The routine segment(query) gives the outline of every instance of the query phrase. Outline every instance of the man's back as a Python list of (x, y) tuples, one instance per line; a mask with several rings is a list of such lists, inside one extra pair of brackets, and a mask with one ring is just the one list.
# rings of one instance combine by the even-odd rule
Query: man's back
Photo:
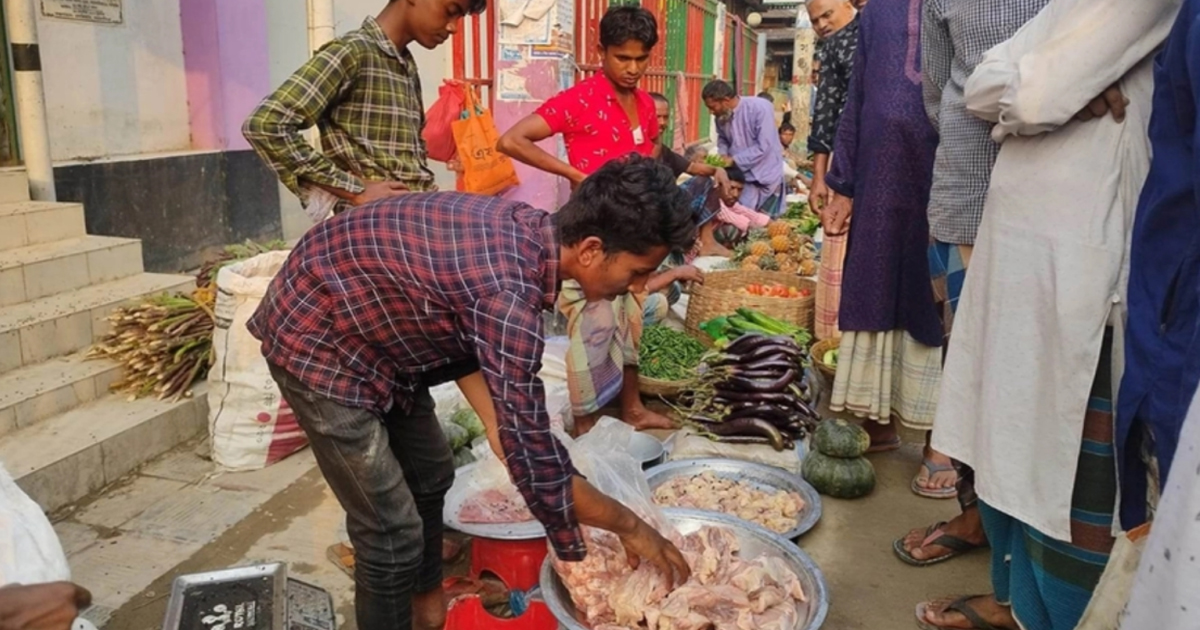
[(939, 129), (940, 141), (935, 162), (929, 213), (931, 234), (938, 241), (957, 244), (973, 244), (981, 220), (991, 173), (999, 148), (990, 138), (991, 125), (966, 111), (964, 89), (968, 78), (988, 50), (1008, 39), (1047, 5), (1050, 0), (925, 0), (922, 32), (922, 62), (926, 111)]

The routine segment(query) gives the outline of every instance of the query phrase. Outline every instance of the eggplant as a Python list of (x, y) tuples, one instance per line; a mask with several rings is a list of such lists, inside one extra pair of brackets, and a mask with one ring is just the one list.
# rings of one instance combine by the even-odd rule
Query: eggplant
[(740, 336), (731, 342), (724, 348), (725, 352), (732, 354), (741, 354), (752, 351), (762, 345), (770, 342), (773, 338), (769, 336), (753, 333), (748, 333)]
[(778, 427), (782, 424), (786, 425), (794, 420), (795, 412), (772, 405), (744, 404), (742, 406), (736, 407), (725, 417), (725, 421), (729, 421), (747, 417), (758, 417), (769, 421)]
[(780, 451), (784, 448), (784, 437), (780, 431), (768, 421), (758, 418), (740, 418), (735, 420), (709, 425), (705, 427), (707, 431), (719, 436), (746, 435), (756, 435), (767, 437), (775, 450)]
[(795, 378), (798, 373), (794, 370), (790, 370), (773, 380), (748, 379), (741, 377), (732, 377), (726, 380), (724, 384), (728, 387), (737, 389), (748, 392), (758, 392), (781, 393), (785, 391)]
[(753, 436), (740, 435), (728, 436), (718, 436), (720, 435), (709, 438), (716, 442), (732, 444), (747, 444), (770, 445), (771, 441), (769, 438), (755, 435)]
[(796, 407), (800, 402), (794, 396), (789, 393), (779, 392), (750, 392), (733, 389), (718, 387), (717, 391), (720, 396), (734, 402), (746, 402), (764, 404), (775, 404)]

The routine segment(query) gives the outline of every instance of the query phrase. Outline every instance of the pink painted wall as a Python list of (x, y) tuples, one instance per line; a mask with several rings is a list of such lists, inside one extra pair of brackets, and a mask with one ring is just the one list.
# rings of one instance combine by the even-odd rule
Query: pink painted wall
[(241, 150), (250, 149), (240, 132), (243, 120), (270, 90), (269, 57), (266, 9), (264, 0), (180, 0), (181, 19), (192, 144), (196, 149)]

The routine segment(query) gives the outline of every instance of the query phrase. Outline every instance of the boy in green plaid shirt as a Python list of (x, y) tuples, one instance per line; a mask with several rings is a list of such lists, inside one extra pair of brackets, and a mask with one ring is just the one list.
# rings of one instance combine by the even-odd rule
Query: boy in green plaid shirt
[[(377, 17), (368, 17), (360, 28), (326, 44), (255, 109), (243, 125), (243, 134), (258, 153), (276, 172), (284, 184), (299, 197), (313, 221), (322, 220), (331, 209), (335, 213), (376, 200), (409, 191), (428, 191), (436, 189), (421, 134), (425, 122), (421, 86), (416, 63), (407, 47), (413, 42), (432, 50), (452, 37), (463, 17), (484, 11), (487, 0), (391, 0)], [(301, 131), (316, 125), (320, 129), (323, 152), (309, 145)]]

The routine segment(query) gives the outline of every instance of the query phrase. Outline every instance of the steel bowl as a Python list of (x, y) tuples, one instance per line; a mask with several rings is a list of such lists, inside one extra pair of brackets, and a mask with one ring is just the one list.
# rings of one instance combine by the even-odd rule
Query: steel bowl
[(649, 469), (662, 464), (666, 456), (666, 452), (662, 442), (651, 434), (636, 432), (630, 437), (629, 451), (634, 460), (640, 463), (643, 470)]
[[(790, 541), (766, 529), (726, 515), (703, 511), (668, 508), (663, 511), (683, 534), (690, 533), (705, 525), (725, 527), (735, 532), (740, 547), (739, 556), (751, 558), (769, 554), (783, 558), (799, 578), (809, 601), (796, 604), (800, 621), (793, 630), (818, 630), (825, 621), (829, 607), (829, 590), (822, 572), (809, 556)], [(563, 628), (567, 630), (591, 630), (575, 607), (568, 592), (547, 558), (541, 569), (540, 576), (541, 593), (548, 607)]]
[(747, 483), (760, 489), (776, 491), (783, 490), (799, 494), (805, 503), (793, 528), (779, 535), (786, 539), (794, 540), (814, 527), (823, 514), (820, 494), (798, 475), (776, 467), (730, 459), (710, 458), (672, 461), (653, 468), (647, 471), (647, 481), (652, 491), (671, 480), (680, 477), (691, 477), (705, 472)]

